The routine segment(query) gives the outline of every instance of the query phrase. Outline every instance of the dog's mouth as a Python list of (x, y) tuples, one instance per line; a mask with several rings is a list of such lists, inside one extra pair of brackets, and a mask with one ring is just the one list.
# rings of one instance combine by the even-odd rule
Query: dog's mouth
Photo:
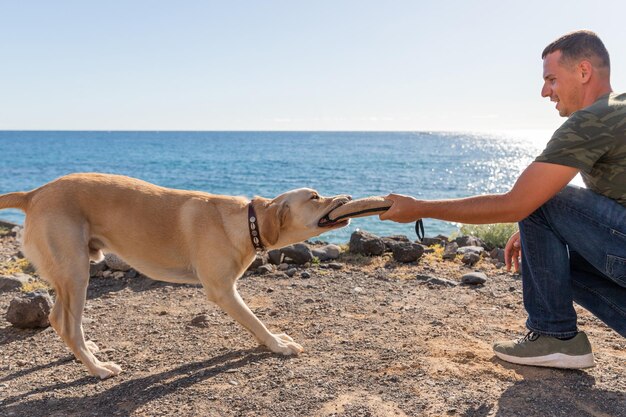
[(337, 227), (337, 228), (346, 226), (350, 223), (350, 219), (340, 220), (336, 220), (334, 221), (329, 218), (330, 213), (331, 213), (336, 209), (341, 206), (349, 202), (350, 200), (345, 201), (341, 201), (337, 204), (332, 207), (318, 222), (318, 227), (323, 228), (333, 228)]

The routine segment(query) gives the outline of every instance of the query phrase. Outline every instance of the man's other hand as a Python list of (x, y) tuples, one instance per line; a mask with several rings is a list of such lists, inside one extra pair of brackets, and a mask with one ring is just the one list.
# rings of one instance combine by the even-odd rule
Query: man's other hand
[(519, 231), (511, 236), (507, 242), (505, 249), (505, 264), (508, 272), (509, 270), (510, 272), (512, 264), (514, 265), (515, 272), (520, 272), (519, 262), (521, 255), (521, 248), (520, 235)]

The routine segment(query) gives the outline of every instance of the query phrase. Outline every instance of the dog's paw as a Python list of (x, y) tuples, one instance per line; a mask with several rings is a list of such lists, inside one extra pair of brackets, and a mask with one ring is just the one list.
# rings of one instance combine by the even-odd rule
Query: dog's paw
[(99, 347), (92, 341), (85, 341), (85, 343), (88, 349), (92, 354), (100, 351)]
[(271, 351), (276, 353), (280, 353), (287, 356), (290, 355), (296, 355), (304, 351), (303, 347), (297, 343), (289, 336), (286, 334), (283, 333), (279, 334), (272, 334), (273, 338), (271, 342), (267, 346)]
[(117, 375), (122, 371), (122, 368), (118, 365), (112, 362), (100, 362), (92, 372), (91, 371), (92, 375), (96, 376), (103, 380)]

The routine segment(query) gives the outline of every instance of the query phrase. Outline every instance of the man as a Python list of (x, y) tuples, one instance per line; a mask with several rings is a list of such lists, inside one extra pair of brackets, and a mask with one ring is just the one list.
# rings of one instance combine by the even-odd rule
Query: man
[[(475, 196), (463, 199), (425, 201), (406, 196), (391, 194), (387, 197), (394, 205), (379, 218), (399, 222), (410, 222), (427, 217), (465, 223), (486, 223), (519, 222), (520, 230), (509, 239), (505, 249), (507, 268), (513, 263), (518, 270), (521, 256), (524, 304), (528, 314), (526, 325), (530, 332), (520, 340), (495, 343), (493, 348), (496, 356), (513, 363), (564, 368), (586, 368), (594, 365), (592, 348), (584, 332), (578, 332), (574, 300), (626, 338), (626, 94), (613, 94), (610, 83), (610, 64), (608, 52), (596, 34), (589, 31), (577, 31), (563, 36), (546, 47), (542, 54), (544, 83), (541, 94), (555, 103), (560, 115), (568, 118), (554, 134), (543, 152), (525, 169), (509, 192), (503, 194)], [(588, 188), (566, 186), (579, 171)]]

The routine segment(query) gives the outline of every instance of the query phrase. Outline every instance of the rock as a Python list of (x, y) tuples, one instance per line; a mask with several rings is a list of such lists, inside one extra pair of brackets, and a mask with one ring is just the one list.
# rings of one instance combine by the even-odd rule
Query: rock
[(422, 256), (424, 252), (424, 248), (420, 244), (409, 242), (403, 242), (401, 243), (397, 243), (394, 245), (392, 247), (393, 256), (395, 261), (403, 263), (415, 262)]
[(104, 259), (102, 261), (95, 263), (90, 263), (90, 277), (97, 276), (98, 272), (102, 272), (106, 269), (107, 265)]
[(290, 258), (295, 264), (302, 265), (313, 260), (313, 254), (310, 248), (307, 244), (301, 243), (288, 246), (281, 249), (282, 254), (286, 257)]
[(125, 273), (121, 271), (117, 271), (113, 273), (112, 276), (115, 279), (120, 279), (124, 278), (125, 274)]
[(11, 301), (6, 314), (6, 319), (14, 326), (20, 328), (29, 328), (48, 327), (50, 324), (48, 319), (53, 303), (51, 298), (47, 291), (39, 291), (28, 293), (20, 297), (16, 297)]
[(131, 268), (126, 274), (126, 277), (129, 278), (136, 278), (138, 276), (138, 272), (134, 269)]
[(283, 259), (283, 255), (280, 249), (273, 249), (275, 250), (271, 250), (267, 253), (268, 257), (268, 261), (272, 264), (276, 265), (280, 265), (281, 264)]
[(441, 278), (434, 277), (429, 275), (419, 275), (419, 273), (416, 277), (417, 280), (427, 283), (435, 285), (450, 286), (457, 286), (458, 284), (457, 282)]
[(446, 259), (451, 260), (455, 259), (457, 252), (458, 248), (458, 244), (456, 242), (452, 242), (445, 245), (444, 252), (442, 256), (442, 257), (445, 261)]
[(429, 238), (431, 237), (424, 237), (421, 243), (426, 246), (433, 246), (437, 245), (444, 246), (447, 242), (447, 238), (443, 239), (439, 237)]
[(256, 270), (257, 273), (262, 275), (264, 274), (273, 272), (273, 268), (272, 265), (268, 264), (266, 264), (258, 267)]
[(328, 267), (335, 270), (342, 270), (344, 265), (340, 263), (334, 262), (335, 263), (330, 263), (329, 262)]
[(483, 247), (485, 246), (484, 242), (480, 239), (473, 236), (460, 236), (453, 240), (453, 242), (457, 243), (459, 247), (468, 246), (479, 246)]
[(471, 285), (479, 285), (483, 284), (487, 281), (487, 277), (484, 273), (480, 272), (472, 272), (462, 276), (461, 281), (462, 284)]
[(461, 254), (462, 255), (469, 252), (475, 253), (479, 255), (480, 255), (485, 251), (483, 247), (479, 246), (462, 246), (464, 247), (459, 247), (457, 250), (457, 254)]
[(504, 249), (499, 248), (495, 248), (489, 253), (491, 258), (501, 263), (505, 263), (505, 254)]
[(282, 264), (278, 265), (278, 270), (285, 271), (291, 268), (289, 266), (287, 263), (280, 263)]
[(386, 251), (386, 246), (383, 239), (373, 234), (364, 231), (356, 230), (351, 236), (349, 245), (351, 253), (369, 256), (374, 255), (381, 255)]
[(116, 271), (120, 271), (127, 272), (132, 267), (115, 254), (111, 253), (106, 253), (104, 261), (109, 269)]
[(388, 251), (393, 251), (393, 247), (399, 244), (400, 243), (410, 243), (410, 241), (408, 237), (403, 235), (392, 235), (394, 236), (382, 237), (382, 239), (385, 244), (387, 252)]
[(461, 260), (463, 264), (470, 266), (474, 265), (479, 261), (481, 257), (477, 254), (473, 252), (468, 252), (463, 255), (463, 256)]
[(292, 277), (296, 274), (297, 270), (296, 268), (289, 268), (291, 269), (287, 269), (286, 272), (285, 272), (288, 277)]
[(303, 271), (300, 276), (301, 276), (302, 279), (308, 279), (312, 276), (311, 275), (309, 272), (305, 271)]
[(194, 317), (191, 321), (191, 325), (198, 327), (208, 327), (209, 325), (209, 319), (208, 315), (204, 314)]
[(250, 265), (247, 270), (250, 271), (254, 271), (258, 270), (259, 267), (266, 264), (268, 259), (268, 256), (264, 254), (256, 254), (255, 258)]
[(312, 249), (312, 254), (316, 257), (321, 261), (325, 261), (334, 260), (338, 258), (341, 252), (341, 250), (339, 246), (333, 244), (329, 244), (324, 246), (315, 248)]
[(18, 290), (23, 286), (21, 285), (28, 283), (31, 277), (30, 275), (21, 273), (17, 273), (10, 276), (0, 276), (0, 293), (3, 292)]

